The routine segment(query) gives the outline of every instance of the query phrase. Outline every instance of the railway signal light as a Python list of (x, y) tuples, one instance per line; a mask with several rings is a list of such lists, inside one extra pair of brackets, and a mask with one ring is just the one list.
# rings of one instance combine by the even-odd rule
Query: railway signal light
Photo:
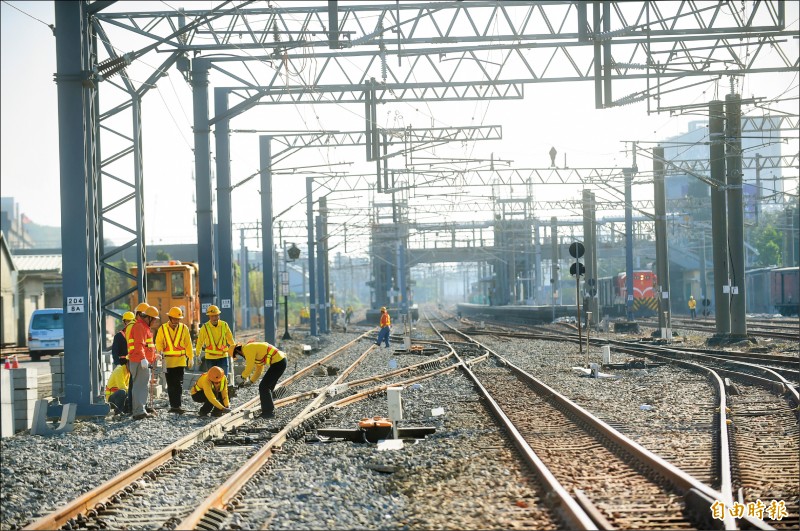
[(583, 276), (585, 273), (585, 265), (579, 262), (575, 262), (577, 263), (573, 263), (570, 267), (570, 274), (575, 277), (577, 273), (579, 276)]
[(574, 258), (581, 258), (584, 254), (585, 250), (584, 245), (580, 242), (574, 242), (570, 245), (569, 250), (570, 255)]

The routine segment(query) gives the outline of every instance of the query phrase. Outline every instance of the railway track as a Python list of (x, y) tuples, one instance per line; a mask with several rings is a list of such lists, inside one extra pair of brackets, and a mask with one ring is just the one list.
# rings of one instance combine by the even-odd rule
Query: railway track
[[(610, 525), (645, 528), (696, 526), (710, 524), (708, 506), (714, 496), (725, 497), (709, 486), (721, 483), (716, 471), (721, 464), (708, 447), (715, 443), (708, 440), (694, 448), (681, 448), (680, 456), (668, 456), (692, 473), (682, 471), (644, 449), (596, 419), (589, 421), (591, 427), (577, 428), (592, 415), (574, 405), (554, 405), (554, 390), (546, 388), (534, 399), (526, 376), (509, 376), (510, 363), (501, 361), (499, 366), (486, 360), (502, 360), (487, 347), (451, 329), (435, 339), (425, 337), (418, 325), (414, 341), (428, 352), (416, 357), (410, 351), (355, 347), (356, 340), (300, 370), (281, 383), (275, 419), (253, 419), (258, 410), (257, 397), (250, 401), (76, 500), (28, 526), (32, 529), (113, 527), (140, 528), (194, 528), (207, 529), (267, 527), (278, 515), (270, 507), (276, 479), (289, 480), (283, 467), (294, 470), (300, 465), (290, 457), (309, 450), (303, 440), (319, 426), (341, 423), (370, 398), (383, 396), (388, 385), (410, 386), (426, 379), (442, 378), (459, 370), (475, 376), (497, 396), (467, 401), (463, 408), (472, 409), (485, 400), (498, 405), (498, 419), (506, 418), (507, 441), (487, 448), (506, 464), (505, 470), (514, 469), (521, 454), (529, 459), (541, 452), (556, 463), (540, 472), (534, 461), (522, 467), (532, 483), (516, 510), (520, 521), (533, 528), (596, 528)], [(456, 497), (463, 496), (452, 483), (416, 486), (409, 475), (398, 474), (390, 484), (407, 495), (438, 500), (447, 488)], [(222, 461), (213, 481), (195, 489), (191, 484), (204, 466), (215, 466)], [(381, 356), (391, 370), (378, 373), (361, 367), (363, 359)], [(697, 423), (711, 425), (706, 416), (714, 417), (709, 400), (696, 405)], [(638, 505), (618, 494), (624, 490), (647, 493), (647, 503)], [(578, 429), (586, 434), (583, 453), (572, 454)], [(325, 371), (321, 384), (298, 386), (305, 377)], [(535, 401), (541, 419), (549, 419), (538, 425), (530, 417), (530, 404)], [(608, 477), (609, 487), (599, 494), (597, 476)], [(636, 475), (645, 483), (624, 485)], [(461, 467), (455, 474), (481, 473)], [(544, 492), (560, 492), (558, 502)], [(477, 515), (463, 525), (469, 526), (480, 520)], [(751, 485), (746, 477), (740, 484)], [(616, 456), (616, 462), (603, 452)], [(759, 521), (749, 524), (764, 527)], [(561, 454), (554, 450), (562, 444)]]
[[(732, 499), (745, 508), (748, 500), (785, 500), (787, 513), (793, 517), (771, 522), (778, 528), (796, 528), (798, 511), (797, 478), (800, 473), (795, 466), (799, 440), (792, 395), (778, 377), (772, 382), (752, 375), (762, 387), (754, 387), (742, 384), (758, 395), (744, 400), (749, 409), (742, 408), (740, 395), (732, 385), (728, 384), (735, 394), (727, 396), (721, 384), (720, 377), (713, 369), (674, 359), (662, 359), (671, 364), (679, 363), (695, 371), (704, 371), (720, 384), (717, 393), (727, 397), (733, 423), (730, 429), (719, 432), (719, 424), (725, 425), (725, 416), (715, 417), (713, 402), (703, 402), (702, 397), (713, 393), (695, 394), (695, 400), (686, 402), (691, 414), (681, 419), (682, 432), (688, 435), (683, 442), (675, 440), (675, 432), (641, 434), (634, 428), (621, 423), (612, 423), (616, 428), (707, 484), (716, 486), (720, 481), (716, 474), (708, 474), (712, 470), (719, 471), (718, 452), (711, 453), (701, 443), (704, 433), (724, 435), (731, 432), (731, 441), (715, 439), (714, 446), (721, 450), (721, 445), (729, 445), (729, 452), (737, 458), (721, 458), (734, 461), (725, 491), (731, 492), (730, 482), (734, 481), (738, 490)], [(513, 341), (514, 328), (505, 327), (488, 329), (484, 326), (479, 332), (504, 341)], [(528, 339), (534, 338), (552, 340), (552, 334), (533, 333), (526, 331), (518, 335)], [(627, 353), (641, 355), (641, 350), (651, 347), (640, 345)], [(765, 360), (773, 362), (782, 356), (762, 355)], [(792, 464), (782, 468), (780, 463), (791, 456)], [(726, 409), (724, 400), (715, 410)], [(734, 372), (726, 372), (726, 376), (735, 377)], [(753, 363), (744, 362), (744, 366), (751, 367)], [(578, 337), (570, 337), (571, 341), (576, 342)], [(597, 340), (598, 345), (605, 341)]]
[[(800, 323), (796, 320), (783, 323), (768, 322), (747, 319), (747, 332), (749, 336), (790, 341), (800, 341)], [(708, 320), (698, 319), (694, 320), (672, 317), (672, 329), (677, 328), (712, 333), (716, 332), (716, 326), (713, 320)], [(637, 321), (643, 325), (656, 328), (659, 321), (651, 319), (644, 319)]]
[[(195, 479), (187, 481), (186, 473), (192, 474), (192, 467), (185, 468), (183, 455), (192, 457), (187, 462), (216, 463), (221, 460), (227, 468), (218, 476), (217, 482), (236, 470), (236, 459), (219, 460), (215, 455), (217, 441), (223, 440), (228, 433), (238, 433), (238, 428), (249, 423), (262, 428), (263, 423), (254, 419), (260, 408), (257, 396), (230, 413), (196, 430), (117, 475), (106, 482), (53, 512), (32, 522), (26, 529), (45, 529), (93, 527), (117, 527), (109, 523), (124, 525), (128, 522), (137, 527), (150, 528), (174, 528), (175, 522), (194, 508), (190, 500), (203, 500), (208, 487)], [(340, 349), (292, 374), (276, 387), (276, 395), (285, 394), (287, 388), (296, 382), (303, 381), (315, 370), (324, 368), (327, 372), (328, 364), (340, 354), (349, 350), (363, 335)], [(312, 382), (312, 390), (302, 389), (298, 393), (276, 400), (276, 408), (281, 408), (282, 417), (286, 407), (317, 395)], [(158, 503), (153, 503), (152, 494), (159, 492), (180, 492), (184, 503), (176, 503), (172, 497), (158, 497)], [(248, 458), (245, 452), (237, 457)], [(233, 461), (233, 467), (228, 469), (229, 461)], [(147, 508), (144, 515), (141, 507)]]
[[(714, 500), (727, 498), (629, 439), (532, 376), (526, 373), (486, 346), (479, 345), (499, 361), (498, 366), (483, 364), (474, 369), (476, 383), (510, 420), (519, 432), (521, 438), (520, 445), (527, 445), (559, 482), (567, 492), (572, 493), (598, 528), (660, 529), (665, 528), (692, 528), (711, 525), (709, 507)], [(692, 449), (692, 462), (712, 461), (716, 454), (710, 441), (704, 448)], [(640, 503), (634, 502), (629, 496), (635, 492)], [(473, 339), (462, 334), (463, 339), (479, 344)], [(709, 424), (714, 417), (712, 410), (707, 417)], [(728, 517), (726, 527), (736, 525)], [(715, 467), (705, 464), (704, 471)]]
[(729, 394), (730, 418), (733, 424), (731, 431), (735, 501), (743, 505), (749, 500), (784, 500), (787, 517), (771, 524), (778, 529), (798, 529), (800, 525), (800, 487), (797, 482), (800, 477), (800, 462), (797, 458), (800, 453), (800, 432), (796, 414), (785, 400), (759, 386), (744, 384), (738, 384), (734, 393)]

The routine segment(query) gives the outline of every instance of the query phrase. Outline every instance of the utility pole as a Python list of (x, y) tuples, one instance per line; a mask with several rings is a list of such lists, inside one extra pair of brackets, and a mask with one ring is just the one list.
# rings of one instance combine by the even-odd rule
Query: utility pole
[(726, 187), (727, 181), (725, 171), (724, 111), (722, 101), (714, 100), (709, 103), (709, 135), (710, 145), (709, 152), (710, 176), (712, 183), (710, 192), (711, 200), (713, 266), (714, 280), (714, 294), (716, 338), (726, 337), (730, 332), (730, 315), (728, 257), (728, 231), (726, 219)]
[(727, 94), (726, 99), (726, 155), (728, 214), (728, 229), (730, 261), (730, 298), (731, 302), (730, 327), (731, 339), (747, 339), (746, 308), (746, 294), (743, 209), (741, 127), (741, 97), (737, 94)]
[(558, 235), (558, 228), (557, 217), (553, 216), (551, 220), (551, 299), (553, 316), (552, 318), (554, 322), (556, 318), (556, 306), (558, 301), (559, 283), (559, 258)]
[(626, 317), (628, 321), (633, 321), (633, 304), (634, 300), (633, 291), (633, 233), (632, 210), (632, 169), (624, 169), (625, 205), (625, 229), (626, 251), (626, 299), (625, 303), (626, 313)]
[(657, 266), (657, 278), (659, 285), (658, 295), (659, 299), (659, 327), (662, 339), (671, 340), (671, 329), (670, 325), (671, 317), (669, 269), (666, 218), (665, 175), (664, 160), (664, 148), (656, 145), (653, 149), (654, 202)]

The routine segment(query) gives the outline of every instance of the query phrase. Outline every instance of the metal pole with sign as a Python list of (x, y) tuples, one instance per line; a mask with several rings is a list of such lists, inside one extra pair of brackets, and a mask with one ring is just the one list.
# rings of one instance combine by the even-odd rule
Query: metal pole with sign
[(583, 256), (585, 251), (584, 245), (580, 242), (573, 242), (569, 248), (569, 252), (572, 257), (575, 258), (575, 263), (571, 265), (570, 270), (571, 275), (575, 276), (576, 280), (576, 294), (577, 316), (577, 323), (579, 335), (579, 355), (583, 356), (582, 339), (581, 312), (580, 299), (580, 276), (585, 274), (585, 267), (578, 259)]
[[(282, 337), (283, 341), (292, 339), (289, 333), (288, 314), (289, 276), (288, 270), (286, 270), (281, 273), (281, 291), (284, 301), (284, 333)], [(284, 267), (288, 268), (288, 265), (285, 260)]]

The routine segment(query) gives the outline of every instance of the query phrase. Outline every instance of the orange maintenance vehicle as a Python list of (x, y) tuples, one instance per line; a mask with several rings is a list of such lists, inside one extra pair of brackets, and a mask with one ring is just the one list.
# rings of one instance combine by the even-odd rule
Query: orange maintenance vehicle
[[(197, 337), (201, 320), (199, 289), (199, 269), (197, 264), (192, 262), (183, 262), (176, 260), (149, 262), (146, 267), (146, 290), (147, 302), (158, 309), (160, 315), (165, 315), (171, 307), (180, 307), (184, 316), (183, 323), (188, 326), (193, 340)], [(131, 299), (131, 308), (135, 307), (138, 302), (138, 294), (134, 292)], [(130, 270), (133, 275), (138, 274), (135, 266)]]

